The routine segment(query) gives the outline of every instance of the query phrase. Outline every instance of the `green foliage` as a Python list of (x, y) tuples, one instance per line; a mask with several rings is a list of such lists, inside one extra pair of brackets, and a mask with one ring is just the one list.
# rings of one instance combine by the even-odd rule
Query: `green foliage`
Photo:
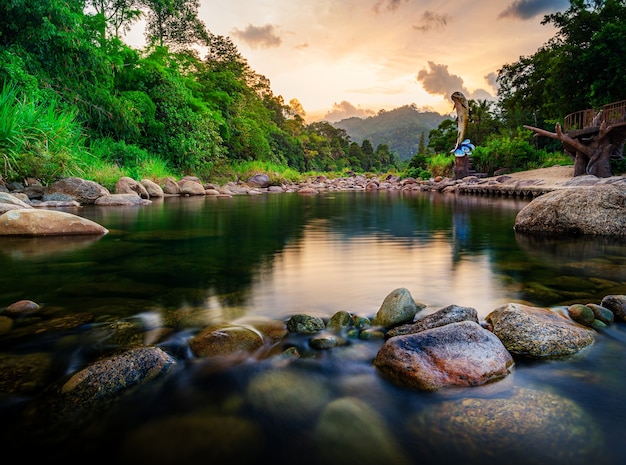
[(556, 35), (531, 56), (522, 57), (515, 63), (504, 65), (498, 72), (499, 102), (504, 116), (516, 125), (529, 124), (541, 127), (549, 120), (556, 121), (573, 112), (597, 107), (624, 99), (623, 77), (626, 73), (626, 42), (622, 39), (626, 34), (626, 5), (623, 0), (576, 1), (571, 0), (569, 8), (564, 12), (558, 12), (545, 17), (542, 24), (552, 24), (557, 30)]
[(498, 136), (491, 136), (484, 145), (478, 147), (471, 153), (472, 164), (475, 170), (486, 174), (491, 177), (497, 169), (504, 169), (510, 172), (515, 172), (527, 169), (535, 169), (542, 166), (542, 160), (548, 158), (547, 152), (543, 149), (538, 149), (529, 143), (531, 136), (530, 130), (520, 130), (512, 135), (503, 134)]
[(436, 154), (432, 156), (428, 159), (428, 165), (429, 169), (433, 176), (452, 177), (454, 168), (455, 158), (453, 154), (447, 153), (441, 154)]
[(301, 173), (287, 166), (270, 161), (240, 161), (235, 163), (219, 164), (215, 166), (211, 174), (211, 178), (225, 182), (245, 181), (251, 177), (258, 174), (265, 174), (269, 176), (271, 185), (280, 185), (283, 183), (298, 182), (303, 178)]
[[(407, 172), (422, 179), (450, 172), (454, 159), (449, 155), (457, 136), (456, 120), (409, 105), (366, 118), (349, 118), (333, 125), (327, 122), (304, 124), (304, 108), (294, 99), (287, 106), (280, 95), (273, 95), (268, 79), (252, 70), (229, 37), (211, 35), (197, 18), (198, 0), (13, 0), (0, 3), (0, 82), (6, 82), (0, 97), (0, 169), (4, 180), (38, 176), (44, 183), (63, 176), (80, 174), (113, 187), (120, 174), (136, 178), (191, 174), (207, 178), (220, 173), (239, 180), (249, 174), (243, 170), (267, 172), (275, 182), (297, 178), (297, 173), (365, 173), (400, 170), (400, 163), (407, 164)], [(500, 108), (487, 101), (471, 101), (467, 135), (477, 147), (472, 157), (476, 170), (488, 172), (500, 168), (515, 170), (530, 168), (565, 158), (558, 142), (533, 139), (516, 131), (525, 124), (554, 126), (567, 110), (576, 111), (592, 105), (623, 99), (623, 78), (626, 73), (625, 2), (610, 0), (594, 2), (572, 1), (569, 10), (546, 17), (558, 30), (557, 36), (534, 54), (500, 70)], [(138, 17), (141, 6), (148, 15), (147, 35), (153, 40), (145, 50), (133, 50), (118, 38)], [(204, 60), (192, 46), (201, 43), (208, 47)]]
[(2, 164), (1, 177), (8, 181), (33, 177), (45, 183), (51, 182), (63, 175), (81, 175), (84, 167), (83, 161), (85, 152), (84, 141), (80, 126), (76, 121), (76, 111), (60, 108), (55, 99), (42, 101), (21, 93), (14, 83), (4, 83), (0, 96), (0, 160)]
[(448, 152), (454, 148), (457, 135), (457, 122), (449, 118), (442, 121), (437, 128), (430, 131), (429, 135), (428, 148), (436, 153), (443, 152)]

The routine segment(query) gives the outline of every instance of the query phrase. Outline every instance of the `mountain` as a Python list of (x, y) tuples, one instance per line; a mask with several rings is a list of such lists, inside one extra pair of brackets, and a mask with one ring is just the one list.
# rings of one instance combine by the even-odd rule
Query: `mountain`
[(334, 127), (345, 130), (350, 137), (351, 141), (361, 144), (367, 138), (375, 149), (380, 144), (388, 145), (392, 153), (396, 154), (400, 160), (408, 160), (417, 152), (421, 135), (423, 132), (427, 144), (430, 130), (437, 128), (442, 121), (450, 118), (435, 112), (426, 112), (420, 111), (413, 105), (407, 105), (389, 111), (381, 110), (377, 115), (365, 118), (353, 117), (344, 119), (337, 122), (331, 123)]

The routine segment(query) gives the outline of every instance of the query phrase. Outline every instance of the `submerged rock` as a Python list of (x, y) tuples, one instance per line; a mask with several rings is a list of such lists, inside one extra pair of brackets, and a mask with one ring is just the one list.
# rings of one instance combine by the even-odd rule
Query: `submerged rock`
[(363, 465), (391, 464), (396, 465), (410, 465), (412, 462), (399, 445), (380, 414), (366, 403), (354, 397), (344, 397), (333, 401), (327, 405), (321, 414), (314, 433), (315, 440), (320, 458), (319, 463), (344, 464), (353, 463)]
[(408, 419), (408, 427), (418, 439), (427, 437), (429, 446), (428, 456), (422, 457), (425, 463), (479, 463), (490, 464), (503, 463), (502, 459), (506, 456), (506, 463), (513, 465), (581, 465), (595, 463), (607, 463), (603, 455), (604, 446), (601, 431), (590, 416), (577, 404), (571, 400), (548, 392), (522, 388), (514, 388), (511, 396), (491, 398), (464, 398), (433, 405)]

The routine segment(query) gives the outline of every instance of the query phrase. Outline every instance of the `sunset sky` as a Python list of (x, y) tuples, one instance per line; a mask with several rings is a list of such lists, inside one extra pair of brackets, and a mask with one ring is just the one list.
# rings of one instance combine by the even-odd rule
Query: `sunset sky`
[[(430, 109), (445, 114), (452, 112), (451, 93), (457, 90), (474, 99), (496, 98), (495, 77), (502, 65), (515, 62), (522, 56), (531, 55), (556, 33), (552, 25), (540, 25), (544, 15), (569, 8), (569, 0), (200, 0), (199, 16), (211, 33), (230, 37), (253, 70), (269, 79), (273, 94), (282, 96), (286, 103), (295, 98), (303, 105), (307, 122), (324, 119), (334, 121), (351, 116), (364, 116), (414, 103), (419, 109)], [(139, 34), (125, 38), (132, 46), (137, 44)]]

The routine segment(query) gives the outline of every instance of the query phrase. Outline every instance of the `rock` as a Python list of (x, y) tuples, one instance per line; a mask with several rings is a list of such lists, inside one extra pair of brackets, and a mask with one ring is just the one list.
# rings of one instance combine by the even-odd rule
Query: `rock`
[(49, 389), (33, 403), (29, 405), (25, 413), (25, 418), (37, 424), (43, 422), (48, 423), (48, 427), (54, 430), (58, 428), (80, 428), (83, 422), (87, 422), (103, 412), (122, 396), (129, 393), (132, 389), (166, 374), (178, 362), (162, 349), (155, 347), (134, 347), (110, 355), (83, 368)]
[(413, 463), (401, 448), (388, 428), (380, 414), (366, 403), (354, 397), (344, 397), (333, 401), (326, 406), (321, 414), (314, 431), (314, 439), (319, 453), (319, 457), (316, 463), (373, 465), (378, 464), (408, 465)]
[(40, 352), (25, 354), (0, 354), (0, 396), (22, 396), (32, 394), (43, 389), (48, 383), (53, 370), (53, 362), (51, 354)]
[(385, 327), (390, 327), (407, 322), (412, 321), (418, 311), (426, 307), (425, 305), (416, 303), (407, 288), (398, 288), (387, 295), (373, 320), (373, 324)]
[(614, 184), (605, 184), (592, 187), (585, 187), (561, 189), (547, 193), (535, 198), (517, 213), (514, 228), (515, 232), (532, 233), (603, 235), (609, 235), (622, 236), (626, 235), (626, 190)]
[(22, 300), (12, 303), (4, 310), (3, 314), (15, 317), (26, 316), (35, 314), (39, 312), (41, 308), (38, 304), (30, 300)]
[(271, 318), (258, 315), (254, 316), (246, 316), (233, 321), (234, 324), (248, 328), (261, 334), (264, 340), (270, 344), (274, 344), (281, 341), (284, 337), (288, 335), (288, 330), (285, 322)]
[(324, 321), (320, 318), (303, 314), (297, 314), (290, 317), (287, 322), (287, 327), (289, 331), (304, 334), (313, 334), (323, 330), (325, 327)]
[[(498, 396), (494, 398), (464, 398), (433, 405), (409, 418), (407, 424), (416, 438), (428, 438), (428, 454), (419, 458), (425, 463), (460, 463), (486, 464), (505, 463), (513, 465), (565, 465), (594, 463), (603, 464), (612, 462), (606, 461), (601, 430), (589, 415), (577, 404), (571, 400), (548, 392), (516, 387), (509, 396)], [(493, 460), (505, 457), (507, 461)]]
[(247, 180), (247, 184), (251, 186), (252, 187), (265, 188), (269, 187), (270, 183), (270, 179), (268, 175), (264, 174), (257, 174), (252, 176)]
[(58, 194), (64, 194), (72, 198), (82, 204), (93, 204), (96, 199), (104, 195), (109, 195), (110, 193), (106, 188), (92, 181), (85, 180), (75, 177), (69, 177), (53, 183), (45, 189), (45, 195)]
[(31, 204), (27, 203), (24, 201), (11, 194), (3, 192), (0, 192), (0, 211), (7, 211), (13, 209), (21, 208), (25, 209), (29, 209), (33, 208)]
[(1, 336), (10, 332), (13, 327), (14, 323), (13, 319), (6, 316), (0, 315), (0, 336)]
[(567, 309), (570, 316), (573, 320), (585, 326), (591, 326), (595, 320), (595, 316), (593, 310), (587, 306), (582, 304), (571, 304)]
[(142, 198), (135, 193), (128, 193), (124, 194), (112, 194), (101, 196), (93, 203), (98, 206), (122, 206), (145, 205), (150, 204), (152, 200)]
[(184, 415), (173, 416), (153, 421), (124, 435), (121, 453), (125, 463), (180, 464), (200, 463), (253, 465), (264, 462), (263, 449), (263, 432), (259, 426), (248, 419), (231, 415), (209, 415), (205, 412)]
[(471, 321), (479, 323), (476, 309), (469, 307), (463, 307), (455, 305), (451, 305), (434, 313), (418, 319), (415, 322), (399, 326), (388, 331), (384, 337), (388, 338), (400, 335), (416, 333), (425, 330), (461, 321)]
[(323, 331), (316, 334), (310, 338), (309, 343), (312, 348), (320, 350), (324, 350), (339, 346), (346, 345), (347, 341), (343, 338), (332, 332)]
[(234, 355), (242, 355), (246, 356), (260, 349), (264, 343), (263, 337), (258, 332), (246, 327), (234, 325), (219, 325), (221, 326), (209, 327), (202, 331), (189, 340), (189, 346), (195, 356), (202, 357), (208, 357)]
[(594, 342), (594, 331), (579, 324), (549, 309), (529, 306), (515, 303), (509, 303), (494, 310), (485, 317), (485, 321), (492, 325), (493, 332), (502, 342), (509, 352), (515, 356), (521, 356), (538, 359), (547, 358), (555, 358), (573, 355)]
[(297, 423), (307, 419), (315, 418), (319, 412), (331, 399), (331, 390), (320, 378), (306, 372), (283, 369), (261, 372), (252, 379), (248, 386), (246, 397), (251, 403), (254, 409), (269, 419), (275, 419), (290, 424)]
[(175, 195), (179, 195), (180, 193), (180, 186), (173, 180), (169, 178), (167, 178), (163, 187), (164, 194)]
[(32, 209), (18, 209), (9, 211), (0, 215), (0, 236), (32, 236), (98, 234), (102, 235), (108, 233), (107, 229), (91, 220), (70, 213), (59, 211)]
[(164, 197), (164, 192), (162, 188), (157, 184), (149, 179), (141, 179), (141, 184), (145, 189), (149, 196), (149, 198), (160, 198)]
[(598, 183), (600, 178), (594, 175), (579, 175), (581, 176), (576, 176), (568, 180), (563, 184), (566, 186), (592, 186)]
[(603, 307), (607, 308), (613, 312), (616, 321), (626, 321), (626, 295), (607, 295), (602, 299), (601, 304)]
[(194, 196), (197, 195), (205, 195), (205, 190), (202, 184), (198, 182), (189, 180), (179, 182), (180, 191), (180, 195)]
[(592, 310), (595, 319), (600, 321), (606, 325), (611, 325), (614, 321), (614, 313), (609, 309), (600, 305), (598, 305), (593, 303), (589, 303), (585, 305)]
[(11, 343), (15, 344), (29, 339), (34, 336), (41, 337), (52, 334), (61, 332), (70, 329), (77, 328), (85, 324), (93, 321), (94, 315), (90, 313), (74, 313), (61, 317), (46, 319), (33, 319), (27, 324), (17, 325), (9, 332), (5, 335), (2, 341), (4, 343)]
[(472, 321), (462, 321), (408, 335), (398, 336), (388, 339), (379, 350), (373, 364), (390, 379), (398, 384), (423, 390), (434, 391), (445, 387), (458, 386), (468, 387), (485, 384), (507, 376), (514, 361), (501, 342), (494, 334)]
[(119, 178), (116, 184), (115, 189), (115, 194), (134, 194), (138, 195), (141, 199), (149, 199), (150, 196), (147, 191), (145, 187), (139, 182), (129, 177), (124, 176)]
[(352, 316), (349, 312), (345, 311), (339, 311), (333, 314), (326, 325), (326, 329), (330, 331), (334, 331), (339, 332), (346, 329), (354, 324), (354, 321)]

